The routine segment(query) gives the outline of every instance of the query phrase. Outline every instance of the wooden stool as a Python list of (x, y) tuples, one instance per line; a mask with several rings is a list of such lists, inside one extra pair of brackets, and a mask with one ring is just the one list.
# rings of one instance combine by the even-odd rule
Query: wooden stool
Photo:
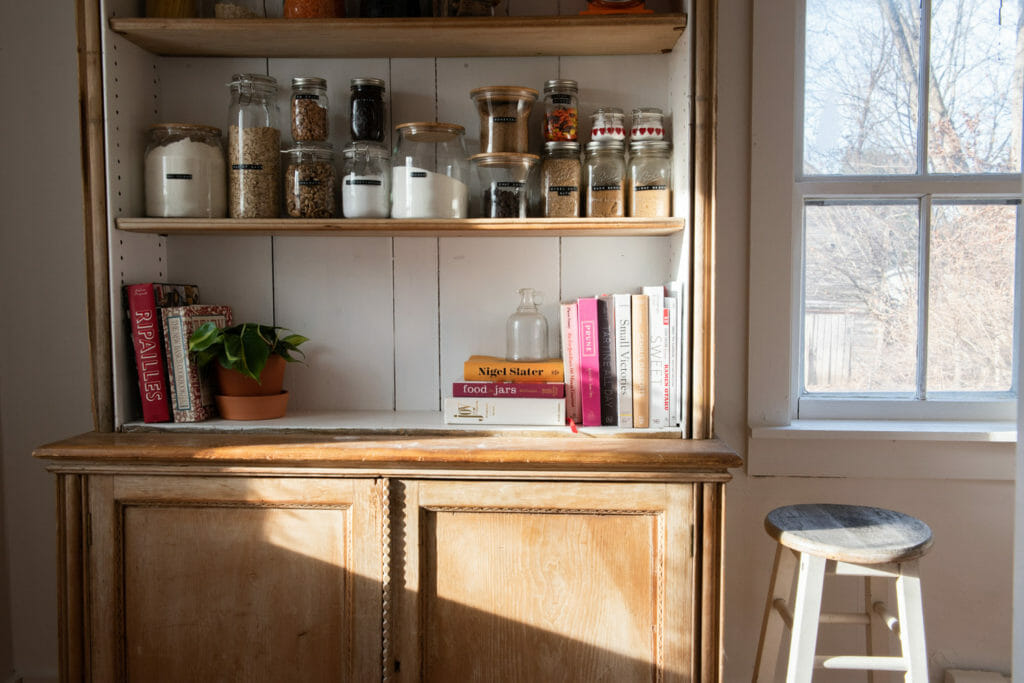
[[(754, 683), (773, 680), (784, 625), (792, 630), (786, 683), (810, 682), (814, 668), (905, 671), (905, 682), (927, 683), (928, 679), (923, 612), (917, 561), (932, 545), (932, 532), (925, 523), (902, 513), (879, 508), (828, 504), (804, 504), (776, 508), (765, 517), (765, 528), (778, 544), (761, 630), (753, 679)], [(867, 656), (815, 656), (818, 623), (864, 624), (867, 632)], [(837, 575), (865, 576), (865, 613), (820, 613), (825, 572)], [(874, 656), (874, 647), (884, 625), (900, 637), (901, 657)], [(874, 598), (885, 593), (872, 587), (881, 578), (895, 579), (899, 617), (890, 613), (883, 599)], [(798, 558), (799, 568), (795, 598), (791, 607), (789, 601)]]

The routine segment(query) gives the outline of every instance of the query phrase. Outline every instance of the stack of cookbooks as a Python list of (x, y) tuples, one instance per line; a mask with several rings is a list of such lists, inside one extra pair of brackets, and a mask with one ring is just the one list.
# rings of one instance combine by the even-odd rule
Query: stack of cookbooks
[(447, 424), (487, 424), (561, 426), (565, 424), (565, 389), (562, 360), (558, 358), (539, 361), (512, 361), (490, 356), (471, 356), (464, 364), (464, 381), (452, 383), (452, 397), (444, 400), (444, 419)]

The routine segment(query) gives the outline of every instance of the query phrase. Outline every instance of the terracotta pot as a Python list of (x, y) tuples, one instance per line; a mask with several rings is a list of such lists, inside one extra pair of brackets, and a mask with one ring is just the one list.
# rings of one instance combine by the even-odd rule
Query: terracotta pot
[(277, 394), (260, 396), (234, 396), (218, 395), (214, 397), (220, 416), (225, 419), (234, 420), (262, 420), (278, 418), (285, 415), (289, 393), (285, 390)]
[(235, 370), (224, 369), (218, 362), (216, 365), (219, 394), (225, 396), (267, 396), (281, 394), (283, 389), (283, 380), (285, 368), (287, 362), (281, 355), (273, 354), (269, 357), (261, 375), (261, 382), (259, 383)]

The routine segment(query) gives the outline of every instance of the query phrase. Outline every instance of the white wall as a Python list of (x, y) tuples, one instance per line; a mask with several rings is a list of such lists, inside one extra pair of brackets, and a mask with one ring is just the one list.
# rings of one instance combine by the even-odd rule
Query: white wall
[[(52, 677), (56, 670), (55, 528), (52, 478), (29, 455), (35, 445), (90, 429), (78, 127), (76, 67), (73, 3), (4, 3), (0, 3), (0, 81), (6, 94), (0, 116), (4, 152), (0, 166), (0, 319), (5, 321), (0, 341), (0, 457), (6, 543), (0, 568), (0, 681), (12, 667), (27, 677)], [(810, 500), (854, 501), (899, 508), (927, 520), (937, 536), (934, 550), (922, 561), (928, 641), (936, 681), (944, 667), (1010, 669), (1010, 604), (1013, 488), (1011, 483), (931, 480), (752, 478), (738, 471), (728, 488), (725, 645), (727, 682), (747, 680), (752, 667), (773, 548), (762, 526), (764, 514), (775, 505)], [(743, 453), (746, 435), (747, 277), (750, 55), (750, 0), (721, 0), (719, 116), (718, 354), (716, 420), (719, 435)], [(854, 591), (843, 585), (841, 592), (826, 599), (845, 604)], [(843, 680), (841, 674), (822, 680)]]
[[(41, 463), (30, 456), (36, 445), (89, 430), (91, 426), (82, 216), (77, 74), (73, 2), (1, 2), (0, 7), (0, 137), (0, 321), (0, 458), (6, 545), (0, 569), (0, 607), (9, 606), (0, 616), (0, 680), (7, 680), (12, 669), (28, 677), (55, 678), (57, 666), (54, 482)], [(8, 643), (14, 656), (6, 657)]]
[[(725, 608), (725, 680), (750, 680), (775, 545), (763, 530), (764, 515), (776, 506), (800, 502), (848, 502), (899, 509), (927, 521), (934, 533), (935, 545), (921, 563), (931, 680), (940, 682), (944, 668), (990, 669), (1009, 673), (1011, 661), (1011, 605), (1014, 483), (1010, 482), (886, 479), (884, 471), (872, 479), (753, 477), (735, 471), (735, 480), (727, 486)], [(749, 202), (751, 0), (720, 0), (718, 199), (716, 433), (746, 456), (746, 401)], [(836, 626), (822, 632), (822, 653), (837, 654), (842, 646), (863, 647), (862, 629)], [(836, 609), (859, 609), (858, 586), (845, 579), (826, 592), (826, 599)], [(827, 672), (815, 677), (816, 681), (864, 680), (863, 673)]]

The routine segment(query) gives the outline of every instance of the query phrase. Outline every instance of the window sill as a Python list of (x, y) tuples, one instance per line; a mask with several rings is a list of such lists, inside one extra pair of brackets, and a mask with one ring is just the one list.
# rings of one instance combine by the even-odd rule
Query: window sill
[(835, 420), (797, 420), (788, 426), (751, 428), (748, 446), (747, 471), (750, 476), (795, 476), (924, 479), (1014, 480), (1017, 431), (1014, 422), (959, 422)]

